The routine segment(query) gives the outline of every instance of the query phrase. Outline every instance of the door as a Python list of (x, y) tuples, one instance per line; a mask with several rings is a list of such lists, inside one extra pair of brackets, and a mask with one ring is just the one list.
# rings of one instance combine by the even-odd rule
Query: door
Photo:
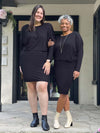
[[(25, 82), (23, 81), (23, 77), (20, 72), (19, 69), (19, 60), (20, 42), (19, 37), (20, 39), (20, 31), (22, 26), (30, 22), (29, 21), (30, 16), (15, 16), (16, 22), (17, 20), (17, 25), (15, 30), (14, 31), (14, 53), (13, 57), (14, 61), (13, 59), (14, 62), (13, 67), (14, 65), (13, 74), (13, 89), (14, 87), (13, 94), (13, 102), (17, 101), (18, 100), (26, 100), (27, 98), (27, 88)], [(50, 81), (48, 85), (49, 100), (57, 100), (59, 96), (57, 87), (55, 79), (54, 70), (54, 61), (52, 61), (51, 66)], [(60, 16), (46, 16), (46, 22), (48, 22), (52, 24), (54, 29), (55, 34), (57, 35), (61, 34), (61, 33), (58, 22), (57, 21), (59, 17)], [(78, 79), (74, 81), (73, 80), (73, 84), (71, 88), (70, 95), (70, 100), (75, 101), (73, 102), (78, 103)], [(80, 17), (76, 16), (72, 16), (72, 17), (74, 21), (73, 29), (74, 31), (78, 31), (78, 18)]]

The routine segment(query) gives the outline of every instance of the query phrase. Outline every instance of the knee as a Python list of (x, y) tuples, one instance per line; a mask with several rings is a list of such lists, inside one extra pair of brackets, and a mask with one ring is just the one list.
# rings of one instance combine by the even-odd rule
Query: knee
[(28, 82), (26, 83), (28, 90), (28, 91), (32, 91), (32, 93), (35, 89), (35, 85), (32, 84), (34, 83)]
[(32, 83), (28, 82), (26, 83), (28, 88), (32, 88)]
[(47, 92), (47, 85), (41, 84), (37, 86), (37, 92), (44, 92), (42, 93)]

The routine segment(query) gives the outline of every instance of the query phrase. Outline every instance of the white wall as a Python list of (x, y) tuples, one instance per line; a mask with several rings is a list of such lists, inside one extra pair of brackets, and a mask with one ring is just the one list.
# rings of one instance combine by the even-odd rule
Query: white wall
[[(93, 17), (94, 5), (92, 4), (69, 4), (63, 5), (60, 4), (56, 5), (47, 4), (43, 5), (46, 11), (46, 15), (60, 15), (64, 14), (75, 15), (79, 15), (79, 31), (83, 39), (84, 43), (84, 56), (81, 70), (79, 84), (79, 103), (82, 104), (94, 104), (94, 100), (95, 98), (93, 92), (94, 94), (93, 88), (94, 90), (94, 87), (91, 82), (92, 82), (93, 78)], [(25, 5), (14, 8), (7, 8), (7, 10), (11, 9), (14, 13), (16, 15), (30, 15), (32, 10), (34, 6), (35, 5), (27, 5), (23, 6)], [(2, 97), (2, 101), (7, 102), (9, 102), (9, 100), (4, 100), (6, 94), (4, 94), (4, 90), (12, 90), (12, 82), (7, 85), (7, 89), (5, 85), (2, 85), (2, 92), (3, 96)], [(11, 66), (8, 66), (5, 72), (5, 68), (2, 72), (2, 75), (6, 75), (10, 69), (11, 73), (10, 75), (12, 75), (12, 69), (11, 71), (12, 64), (11, 62), (8, 63), (11, 63)], [(10, 38), (9, 36), (9, 41), (10, 41), (8, 45), (10, 45), (9, 49), (10, 48), (11, 50), (13, 46), (12, 42), (13, 37), (11, 35), (13, 34), (11, 33)], [(6, 81), (9, 81), (9, 78), (6, 76), (6, 80), (4, 76), (2, 76), (2, 84), (5, 84)], [(7, 27), (7, 35), (9, 32), (9, 27)], [(12, 30), (10, 31), (11, 32), (12, 32)], [(10, 78), (12, 78), (11, 76)]]
[(4, 103), (12, 103), (12, 76), (13, 62), (13, 34), (12, 30), (11, 26), (12, 28), (11, 22), (10, 24), (9, 22), (7, 27), (3, 27), (2, 34), (4, 36), (8, 36), (8, 43), (6, 44), (2, 44), (2, 47), (6, 45), (8, 48), (8, 54), (6, 55), (2, 55), (2, 60), (4, 56), (5, 57), (6, 57), (8, 61), (7, 62), (8, 65), (6, 66), (2, 66), (1, 70), (3, 71), (1, 71), (2, 75), (1, 88), (1, 102)]

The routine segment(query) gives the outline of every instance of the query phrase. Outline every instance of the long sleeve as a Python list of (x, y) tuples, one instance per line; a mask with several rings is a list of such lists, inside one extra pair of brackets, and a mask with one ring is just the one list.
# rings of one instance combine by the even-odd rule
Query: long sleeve
[[(20, 46), (19, 51), (21, 56), (21, 52), (25, 44), (26, 39), (25, 35), (25, 31), (28, 26), (29, 25), (24, 25), (26, 26), (23, 26), (20, 32)], [(21, 62), (21, 60), (19, 63), (20, 66)]]
[(20, 39), (19, 52), (20, 56), (19, 63), (19, 67), (21, 64), (21, 54), (22, 46), (23, 40), (22, 42), (23, 36), (22, 30), (21, 29), (20, 35)]
[(75, 69), (76, 71), (80, 71), (81, 63), (82, 63), (83, 53), (83, 41), (80, 35), (80, 34), (77, 33), (76, 38), (76, 42), (77, 56), (77, 61)]
[(27, 43), (27, 36), (25, 36), (25, 34), (27, 30), (29, 25), (27, 24), (28, 25), (24, 25), (21, 30), (20, 37), (20, 45), (21, 51), (23, 48)]
[(23, 31), (21, 29), (20, 36), (20, 54), (23, 47)]
[[(48, 42), (49, 40), (50, 39), (55, 42), (55, 37), (53, 28), (51, 24), (48, 24)], [(52, 47), (48, 47), (48, 60), (49, 58), (51, 62), (52, 61), (53, 55), (54, 46), (50, 46)]]

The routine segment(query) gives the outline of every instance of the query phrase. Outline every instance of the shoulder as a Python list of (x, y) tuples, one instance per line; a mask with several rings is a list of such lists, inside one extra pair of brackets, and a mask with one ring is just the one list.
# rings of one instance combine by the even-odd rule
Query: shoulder
[(25, 25), (20, 29), (23, 31), (25, 31), (27, 28), (28, 30), (29, 24), (27, 24)]
[(80, 33), (76, 31), (73, 31), (73, 35), (74, 33), (76, 37), (81, 37)]
[(52, 24), (45, 22), (44, 25), (48, 28), (52, 28)]
[(79, 33), (75, 31), (74, 34), (75, 34), (75, 38), (78, 43), (82, 43), (83, 45), (83, 40), (80, 34), (81, 33)]

